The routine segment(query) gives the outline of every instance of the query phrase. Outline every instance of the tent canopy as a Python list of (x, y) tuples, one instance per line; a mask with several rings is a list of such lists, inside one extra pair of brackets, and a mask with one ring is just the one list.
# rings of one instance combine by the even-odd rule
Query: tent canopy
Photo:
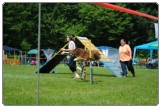
[(158, 50), (158, 41), (159, 40), (155, 41), (141, 45), (137, 46), (134, 47), (133, 61), (134, 61), (136, 54), (136, 50), (140, 49), (141, 50), (149, 50), (150, 52), (150, 58), (152, 59), (153, 50)]
[[(45, 62), (49, 60), (50, 60), (50, 59), (54, 53), (56, 51), (51, 49), (48, 49), (44, 50), (46, 49), (41, 49), (40, 52), (40, 58)], [(33, 49), (29, 51), (28, 52), (27, 54), (31, 56), (34, 56), (38, 54), (38, 49)]]
[(158, 41), (153, 41), (155, 42), (152, 42), (145, 44), (133, 47), (135, 48), (133, 49), (137, 49), (148, 50), (158, 50)]
[(8, 46), (3, 46), (3, 50), (8, 51), (21, 51), (19, 49), (10, 47)]
[(27, 52), (29, 53), (26, 54), (38, 54), (38, 50), (37, 49), (33, 49)]
[[(49, 49), (43, 50), (45, 49), (41, 49), (40, 52), (43, 52), (47, 54), (48, 55), (52, 54), (56, 51), (55, 50)], [(31, 49), (33, 50), (29, 50), (27, 54), (38, 54), (38, 50), (36, 49)]]

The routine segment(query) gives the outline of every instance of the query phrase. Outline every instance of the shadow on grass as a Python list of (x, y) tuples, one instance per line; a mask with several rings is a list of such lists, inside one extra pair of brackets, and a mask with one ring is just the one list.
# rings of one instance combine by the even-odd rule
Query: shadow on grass
[[(79, 80), (76, 82), (86, 83), (90, 84), (90, 79), (86, 80)], [(105, 81), (99, 80), (93, 80), (93, 84), (97, 84)]]
[[(93, 76), (97, 76), (110, 77), (117, 77), (113, 75), (100, 74), (93, 74)], [(71, 73), (52, 73), (55, 74), (61, 74), (59, 75), (64, 74), (73, 74)], [(91, 74), (86, 74), (89, 75)]]
[(110, 77), (115, 77), (117, 76), (111, 75), (99, 74), (93, 74), (93, 76), (97, 76)]
[[(84, 82), (85, 83), (89, 83), (90, 85), (90, 79), (88, 80), (79, 80), (76, 82), (82, 82), (80, 83)], [(99, 80), (93, 80), (93, 84), (97, 84), (104, 81)]]
[(105, 81), (95, 81), (97, 80), (93, 81), (93, 84), (97, 84)]
[(86, 80), (80, 79), (76, 82), (89, 82), (91, 80)]
[(55, 74), (61, 74), (59, 75), (64, 74), (73, 74), (71, 73), (52, 73)]
[[(94, 76), (107, 77), (116, 78), (116, 76), (112, 75), (100, 74), (93, 74), (93, 78)], [(42, 74), (47, 74), (45, 75), (49, 74), (60, 75), (66, 75), (64, 74), (72, 75), (74, 73), (57, 73), (59, 72), (55, 73), (54, 72), (50, 73), (39, 73)], [(87, 77), (91, 75), (89, 74), (87, 74)], [(72, 78), (73, 78), (73, 77), (72, 76)]]

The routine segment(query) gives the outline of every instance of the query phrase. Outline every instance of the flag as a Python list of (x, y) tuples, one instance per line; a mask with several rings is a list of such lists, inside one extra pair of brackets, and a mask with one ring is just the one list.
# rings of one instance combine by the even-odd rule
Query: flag
[(154, 23), (155, 29), (155, 38), (158, 38), (158, 23)]

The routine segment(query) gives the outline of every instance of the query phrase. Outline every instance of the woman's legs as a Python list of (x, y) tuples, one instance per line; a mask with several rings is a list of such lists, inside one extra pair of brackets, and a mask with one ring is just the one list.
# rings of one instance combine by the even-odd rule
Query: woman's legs
[(130, 72), (131, 70), (131, 72), (134, 78), (135, 76), (135, 72), (133, 67), (132, 60), (128, 61), (127, 62), (127, 67)]
[(74, 61), (75, 57), (74, 56), (70, 56), (69, 64), (68, 65), (71, 71), (75, 74), (75, 78), (80, 78), (80, 77), (76, 71), (79, 70), (80, 70), (82, 69), (76, 66), (76, 61)]
[(127, 66), (125, 62), (120, 61), (121, 66), (122, 70), (122, 76), (126, 76), (127, 75), (127, 71), (126, 66)]

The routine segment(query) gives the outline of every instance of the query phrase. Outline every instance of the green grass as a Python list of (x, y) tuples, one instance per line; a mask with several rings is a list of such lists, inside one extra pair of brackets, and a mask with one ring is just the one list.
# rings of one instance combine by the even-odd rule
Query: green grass
[[(143, 68), (138, 68), (140, 67), (135, 68), (136, 74), (136, 78), (133, 78), (130, 72), (127, 78), (117, 78), (112, 75), (106, 68), (102, 67), (94, 67), (93, 71), (94, 73), (94, 83), (92, 86), (89, 81), (89, 71), (88, 67), (87, 76), (87, 80), (85, 81), (80, 80), (72, 78), (73, 74), (69, 71), (68, 67), (62, 64), (54, 68), (59, 72), (56, 74), (40, 74), (40, 85), (39, 104), (42, 105), (158, 105), (158, 69), (150, 70)], [(36, 91), (37, 76), (35, 72), (37, 68), (34, 66), (26, 65), (3, 65), (3, 105), (36, 105), (36, 99), (37, 89)]]

